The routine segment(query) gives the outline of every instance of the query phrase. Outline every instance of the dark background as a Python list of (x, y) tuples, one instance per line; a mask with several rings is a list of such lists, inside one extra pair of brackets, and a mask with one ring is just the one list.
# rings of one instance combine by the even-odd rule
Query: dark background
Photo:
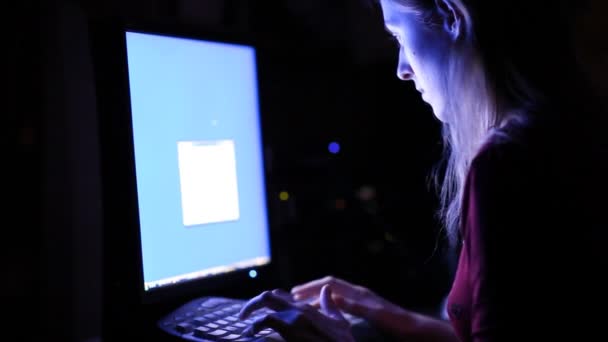
[[(438, 124), (411, 84), (398, 81), (395, 74), (397, 51), (383, 30), (380, 13), (361, 0), (274, 0), (270, 1), (222, 0), (133, 0), (129, 1), (53, 0), (4, 3), (4, 89), (9, 89), (4, 106), (5, 132), (8, 142), (2, 166), (6, 172), (1, 253), (3, 262), (0, 298), (10, 317), (5, 329), (18, 340), (29, 340), (39, 337), (64, 341), (80, 341), (100, 335), (102, 311), (102, 214), (99, 149), (95, 88), (87, 27), (88, 19), (112, 16), (162, 20), (222, 30), (252, 33), (261, 40), (260, 73), (273, 223), (273, 234), (279, 246), (282, 284), (288, 287), (329, 273), (366, 286), (404, 306), (435, 312), (449, 289), (452, 269), (434, 214), (438, 203), (428, 180), (441, 150)], [(605, 2), (597, 0), (590, 11), (580, 19), (581, 55), (600, 92), (606, 94), (608, 54), (605, 21), (596, 17), (606, 12)], [(326, 149), (332, 140), (341, 143), (341, 152), (335, 156)], [(360, 189), (372, 189), (373, 199), (362, 199)], [(289, 201), (281, 202), (278, 196), (282, 190), (290, 193)]]

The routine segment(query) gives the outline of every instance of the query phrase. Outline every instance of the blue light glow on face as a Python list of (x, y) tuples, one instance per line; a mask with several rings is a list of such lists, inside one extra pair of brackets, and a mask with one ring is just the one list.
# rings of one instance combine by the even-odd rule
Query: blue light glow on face
[(455, 41), (450, 30), (433, 28), (420, 19), (417, 13), (413, 11), (405, 11), (397, 2), (389, 0), (381, 0), (384, 21), (386, 30), (398, 41), (399, 50), (398, 55), (397, 75), (401, 80), (414, 82), (416, 88), (423, 100), (431, 106), (436, 117), (443, 122), (449, 122), (450, 119), (445, 111), (446, 103), (445, 95), (446, 81), (444, 75), (448, 75), (450, 71), (448, 60), (454, 48)]

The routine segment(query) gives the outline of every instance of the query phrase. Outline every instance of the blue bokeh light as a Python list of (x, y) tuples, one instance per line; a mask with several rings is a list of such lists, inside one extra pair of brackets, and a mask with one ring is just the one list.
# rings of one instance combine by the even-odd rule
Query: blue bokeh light
[(328, 147), (330, 153), (335, 154), (339, 153), (341, 148), (340, 149), (340, 144), (336, 142), (331, 142)]
[(250, 270), (249, 273), (250, 278), (256, 278), (257, 276), (257, 271), (255, 270)]

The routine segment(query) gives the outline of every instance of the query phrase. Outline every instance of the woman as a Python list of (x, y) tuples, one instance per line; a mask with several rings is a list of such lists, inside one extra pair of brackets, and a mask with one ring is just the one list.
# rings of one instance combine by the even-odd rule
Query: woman
[[(605, 135), (597, 105), (578, 65), (572, 23), (576, 10), (569, 1), (399, 0), (381, 0), (385, 26), (399, 43), (398, 78), (414, 82), (423, 99), (431, 105), (444, 130), (446, 170), (441, 179), (442, 218), (448, 235), (459, 253), (459, 261), (455, 279), (448, 298), (449, 321), (428, 317), (390, 303), (366, 288), (329, 277), (292, 288), (293, 298), (276, 291), (264, 293), (250, 301), (240, 313), (243, 318), (262, 306), (278, 311), (253, 324), (252, 332), (270, 326), (289, 340), (313, 341), (318, 340), (351, 341), (353, 337), (342, 311), (362, 317), (398, 340), (474, 341), (519, 340), (531, 338), (576, 335), (580, 341), (599, 332), (602, 321), (588, 310), (604, 304), (606, 258), (601, 251), (607, 235), (602, 213), (607, 202), (601, 197), (606, 193)], [(321, 311), (293, 300), (317, 298)]]

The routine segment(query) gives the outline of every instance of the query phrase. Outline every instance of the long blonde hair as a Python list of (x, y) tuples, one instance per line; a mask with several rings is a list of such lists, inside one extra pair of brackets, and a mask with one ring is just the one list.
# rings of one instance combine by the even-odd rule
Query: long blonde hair
[[(477, 49), (474, 23), (461, 0), (452, 1), (463, 10), (464, 22), (467, 26), (463, 28), (462, 45), (450, 54), (447, 71), (443, 76), (443, 93), (447, 102), (445, 109), (449, 116), (455, 119), (443, 124), (442, 131), (444, 151), (442, 160), (434, 170), (433, 174), (441, 205), (438, 211), (438, 215), (451, 243), (457, 242), (461, 218), (462, 198), (469, 167), (480, 147), (495, 127), (502, 126), (509, 118), (514, 116), (513, 112), (502, 105), (491, 78), (487, 75), (484, 62)], [(433, 26), (440, 26), (435, 1), (415, 0), (392, 0), (399, 10), (415, 14), (423, 23)]]

